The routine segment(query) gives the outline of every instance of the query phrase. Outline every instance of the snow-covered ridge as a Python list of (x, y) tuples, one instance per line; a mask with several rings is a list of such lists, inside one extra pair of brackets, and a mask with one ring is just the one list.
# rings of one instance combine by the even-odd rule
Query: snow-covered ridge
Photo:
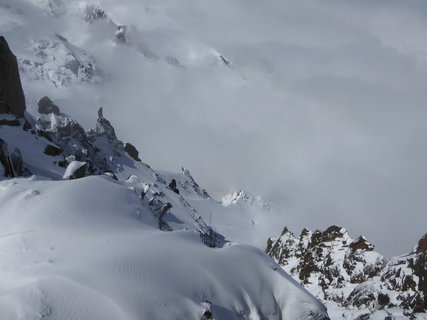
[(102, 72), (98, 69), (94, 58), (90, 56), (87, 52), (69, 43), (67, 39), (57, 33), (51, 37), (47, 37), (40, 39), (33, 39), (26, 51), (27, 55), (18, 59), (21, 74), (29, 80), (45, 80), (50, 82), (59, 87), (78, 82), (85, 82), (98, 83), (102, 81), (103, 77)]
[(24, 97), (18, 80), (9, 85), (10, 79), (19, 79), (16, 59), (6, 46), (0, 46), (0, 67), (13, 60), (15, 67), (0, 73), (0, 83), (9, 84), (1, 94), (0, 129), (0, 319), (192, 319), (328, 319), (326, 308), (282, 270), (263, 251), (251, 246), (232, 243), (207, 223), (208, 208), (225, 208), (213, 200), (198, 185), (187, 169), (180, 174), (155, 171), (142, 161), (143, 157), (132, 144), (119, 140), (111, 123), (105, 118), (101, 107), (94, 129), (87, 131), (72, 117), (62, 112), (60, 107), (48, 97), (41, 97), (38, 103), (38, 115), (34, 116), (19, 108), (11, 97)]
[(279, 238), (270, 238), (267, 245), (266, 252), (290, 274), (320, 299), (342, 313), (342, 318), (349, 319), (377, 319), (386, 317), (386, 319), (427, 319), (427, 299), (427, 249), (426, 243), (427, 233), (411, 253), (393, 258), (387, 259), (374, 250), (374, 246), (362, 236), (352, 240), (345, 228), (331, 226), (324, 231), (303, 229), (300, 235), (296, 236), (285, 227)]
[(274, 205), (268, 201), (259, 196), (255, 196), (248, 192), (243, 190), (235, 191), (223, 197), (221, 201), (222, 205), (227, 206), (238, 204), (239, 205), (244, 205), (257, 206), (264, 210), (271, 210)]

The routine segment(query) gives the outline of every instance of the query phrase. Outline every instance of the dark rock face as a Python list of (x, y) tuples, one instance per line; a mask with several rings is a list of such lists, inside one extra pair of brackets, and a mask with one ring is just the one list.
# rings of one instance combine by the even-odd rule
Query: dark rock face
[(205, 311), (203, 315), (202, 320), (208, 320), (212, 319), (212, 315), (211, 311), (207, 310), (209, 311)]
[(0, 119), (0, 125), (11, 126), (18, 126), (20, 125), (20, 121), (17, 119), (10, 120), (4, 119)]
[(126, 152), (130, 157), (136, 161), (141, 162), (141, 159), (139, 157), (139, 153), (137, 149), (131, 144), (129, 143), (125, 143), (124, 147), (124, 151), (126, 151)]
[(14, 115), (17, 117), (23, 117), (26, 109), (25, 98), (20, 79), (16, 57), (11, 51), (6, 40), (3, 36), (0, 36), (0, 113), (9, 113)]
[(41, 114), (46, 114), (55, 113), (53, 114), (58, 115), (60, 114), (60, 110), (58, 106), (54, 104), (52, 100), (49, 97), (45, 96), (39, 100), (38, 103), (38, 112)]
[(87, 165), (84, 165), (79, 168), (70, 176), (70, 180), (82, 178), (86, 176), (87, 170)]
[[(373, 250), (374, 246), (361, 236), (354, 240), (349, 237), (345, 229), (336, 226), (332, 226), (324, 231), (312, 231), (304, 229), (299, 237), (295, 237), (286, 227), (280, 237), (268, 239), (266, 252), (288, 272), (309, 289), (320, 288), (323, 293), (319, 298), (328, 301), (333, 301), (342, 307), (363, 310), (367, 309), (372, 311), (399, 306), (405, 315), (412, 318), (415, 313), (427, 313), (427, 234), (421, 238), (415, 250), (409, 254), (393, 258), (388, 260)], [(370, 313), (365, 315), (366, 319), (370, 319)]]
[(169, 184), (168, 187), (173, 191), (178, 194), (180, 194), (180, 192), (178, 188), (177, 189), (177, 184), (175, 179), (172, 179)]
[(379, 306), (383, 308), (389, 304), (390, 303), (390, 299), (388, 295), (383, 293), (379, 293), (378, 296), (378, 302)]
[(358, 250), (373, 251), (374, 249), (374, 245), (370, 244), (363, 236), (360, 236), (359, 238), (354, 241), (350, 244), (350, 248), (354, 251)]
[(11, 177), (26, 176), (31, 174), (28, 169), (25, 168), (24, 165), (21, 152), (19, 149), (15, 148), (15, 150), (11, 154), (8, 150), (7, 142), (0, 138), (0, 161), (4, 168), (4, 176)]
[(63, 150), (56, 147), (52, 145), (47, 145), (44, 151), (44, 152), (46, 155), (55, 156), (60, 155), (63, 151)]
[(415, 274), (419, 279), (418, 284), (418, 290), (424, 294), (424, 310), (427, 310), (427, 233), (419, 240), (416, 252), (417, 255), (415, 260), (413, 269)]
[(427, 252), (427, 234), (425, 234), (418, 242), (417, 248), (416, 249), (416, 253), (423, 253)]

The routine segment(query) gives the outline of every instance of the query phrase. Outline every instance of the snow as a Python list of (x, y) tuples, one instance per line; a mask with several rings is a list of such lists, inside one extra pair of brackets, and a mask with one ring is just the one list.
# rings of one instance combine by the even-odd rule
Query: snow
[[(247, 191), (232, 192), (219, 203), (197, 184), (188, 170), (178, 173), (154, 170), (144, 163), (135, 163), (126, 155), (117, 155), (116, 145), (104, 137), (98, 137), (94, 144), (115, 172), (71, 181), (65, 180), (87, 162), (77, 161), (75, 156), (50, 156), (43, 153), (50, 141), (16, 128), (0, 126), (0, 136), (7, 141), (10, 149), (19, 148), (22, 152), (25, 166), (33, 173), (33, 177), (5, 180), (0, 164), (0, 228), (0, 319), (200, 319), (206, 307), (206, 300), (212, 302), (212, 311), (217, 319), (308, 319), (325, 312), (324, 307), (293, 280), (263, 253), (267, 237), (279, 233), (283, 225), (284, 214), (273, 204)], [(219, 104), (230, 105), (230, 118), (242, 111), (234, 106), (245, 104), (228, 97), (224, 100), (215, 98), (235, 91), (252, 99), (251, 91), (258, 86), (271, 86), (270, 82), (250, 82), (236, 64), (223, 53), (185, 31), (173, 15), (182, 15), (185, 9), (176, 10), (177, 4), (135, 0), (133, 13), (112, 1), (56, 0), (4, 0), (0, 7), (0, 27), (17, 55), (29, 109), (34, 112), (39, 97), (49, 94), (66, 111), (85, 122), (83, 128), (91, 123), (99, 104), (106, 105), (108, 112), (125, 117), (126, 127), (116, 131), (126, 132), (131, 127), (143, 127), (138, 117), (142, 116), (155, 124), (152, 110), (164, 105), (166, 112), (175, 105), (190, 105), (182, 111), (182, 117), (191, 118), (191, 108), (206, 106), (206, 117), (216, 117), (212, 102), (199, 98), (205, 96)], [(155, 130), (140, 131), (155, 141), (157, 147), (165, 150), (165, 158), (174, 157), (173, 141), (166, 136), (173, 134), (162, 113), (161, 122)], [(75, 120), (67, 115), (39, 115), (37, 129), (56, 131)], [(332, 242), (324, 246), (334, 257), (333, 262), (341, 271), (346, 252)], [(89, 5), (102, 5), (107, 18), (89, 22), (84, 20)], [(326, 302), (334, 318), (353, 319), (361, 311), (347, 310)], [(365, 263), (376, 264), (382, 257), (373, 252), (364, 254)], [(272, 103), (270, 95), (284, 103), (268, 89), (256, 104)], [(341, 290), (331, 290), (332, 294), (349, 295), (357, 285), (351, 285)], [(159, 230), (161, 208), (170, 207), (163, 217), (166, 232)], [(298, 264), (298, 258), (291, 257), (284, 269), (289, 272)], [(297, 252), (296, 243), (289, 237), (281, 240)], [(318, 286), (308, 286), (312, 294), (319, 297), (322, 293)], [(177, 181), (178, 195), (167, 185), (173, 178)], [(272, 67), (263, 58), (262, 65), (274, 79)], [(351, 241), (344, 228), (343, 245)], [(320, 280), (315, 273), (308, 280), (314, 284)], [(360, 273), (365, 265), (357, 263), (354, 270)], [(69, 164), (65, 170), (57, 164), (64, 160)], [(385, 313), (379, 310), (374, 317), (385, 317)], [(235, 126), (232, 120), (219, 127)], [(119, 34), (123, 34), (126, 41), (120, 44)], [(252, 65), (245, 70), (253, 77)], [(308, 245), (307, 237), (301, 240), (304, 247)], [(193, 97), (192, 90), (202, 92)], [(123, 59), (133, 63), (122, 64)]]
[[(414, 263), (423, 257), (417, 257), (414, 250), (412, 254), (395, 257), (388, 260), (377, 252), (373, 251), (374, 246), (362, 236), (355, 240), (351, 239), (346, 229), (341, 228), (332, 240), (328, 237), (331, 233), (326, 232), (303, 230), (300, 237), (296, 237), (286, 228), (279, 238), (270, 238), (268, 252), (284, 269), (327, 306), (330, 319), (376, 319), (383, 319), (387, 317), (394, 319), (426, 319), (427, 313), (418, 312), (410, 314), (408, 301), (414, 300), (418, 292), (423, 295), (420, 288), (415, 288), (419, 281), (419, 277), (414, 274)], [(388, 297), (389, 301), (383, 306), (379, 301), (380, 294)], [(360, 240), (364, 241), (365, 249), (358, 248), (354, 250), (354, 245), (360, 244)], [(413, 288), (409, 286), (405, 288), (405, 283), (414, 283)], [(314, 239), (312, 235), (317, 235)]]
[(65, 172), (63, 176), (63, 179), (67, 179), (71, 177), (77, 170), (86, 165), (86, 162), (74, 161), (72, 161), (67, 167)]
[[(51, 156), (44, 153), (45, 147), (53, 142), (34, 132), (22, 130), (23, 119), (17, 127), (0, 126), (1, 137), (12, 147), (22, 150), (24, 167), (29, 168), (33, 176), (26, 178), (1, 179), (0, 186), (0, 319), (201, 319), (209, 300), (215, 319), (313, 319), (327, 316), (323, 305), (282, 270), (259, 248), (247, 244), (255, 243), (250, 232), (259, 235), (262, 224), (252, 224), (253, 219), (258, 214), (273, 214), (269, 211), (251, 211), (251, 204), (224, 206), (210, 197), (196, 182), (188, 170), (178, 173), (155, 171), (143, 162), (135, 162), (110, 143), (121, 146), (121, 142), (102, 135), (94, 138), (100, 154), (115, 164), (113, 173), (67, 180), (78, 168), (87, 163), (75, 160), (75, 156)], [(41, 115), (36, 123), (39, 131), (52, 132), (73, 121), (68, 115)], [(179, 195), (167, 186), (172, 179), (176, 179)], [(63, 160), (70, 162), (66, 170), (57, 164)], [(80, 142), (76, 138), (72, 142), (77, 151)], [(167, 205), (170, 209), (162, 215), (160, 211)]]
[(245, 245), (226, 245), (222, 248), (213, 249), (204, 245), (194, 230), (167, 232), (158, 230), (155, 220), (136, 194), (125, 183), (121, 183), (104, 176), (93, 176), (76, 180), (62, 181), (50, 181), (37, 177), (6, 180), (0, 182), (0, 258), (0, 313), (2, 318), (93, 319), (200, 319), (204, 310), (203, 301), (211, 301), (213, 313), (217, 319), (255, 319), (263, 317), (270, 319), (303, 319), (308, 310), (321, 313), (325, 311), (320, 303), (311, 296), (280, 269), (275, 270), (275, 264), (258, 249)]

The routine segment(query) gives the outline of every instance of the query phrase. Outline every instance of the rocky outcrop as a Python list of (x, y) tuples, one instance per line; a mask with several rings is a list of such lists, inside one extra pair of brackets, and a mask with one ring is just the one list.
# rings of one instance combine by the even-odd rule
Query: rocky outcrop
[(136, 147), (132, 145), (133, 144), (127, 142), (127, 143), (124, 144), (124, 151), (134, 160), (138, 162), (141, 162), (141, 160), (139, 157), (139, 152), (136, 148)]
[(18, 69), (17, 60), (14, 54), (12, 53), (6, 40), (3, 36), (0, 36), (0, 113), (9, 113), (14, 115), (17, 117), (23, 117), (26, 109), (24, 93), (22, 87)]
[(15, 148), (13, 152), (9, 152), (7, 142), (0, 138), (0, 162), (4, 169), (4, 176), (9, 177), (27, 176), (31, 174), (28, 169), (25, 168), (24, 165), (21, 152), (18, 148)]
[(178, 188), (177, 187), (177, 183), (175, 179), (172, 179), (168, 185), (169, 188), (173, 191), (178, 194), (180, 194), (180, 192)]
[(71, 180), (78, 179), (85, 177), (87, 172), (87, 162), (73, 161), (67, 166), (67, 168), (64, 174), (63, 178)]
[(58, 115), (60, 114), (60, 110), (58, 106), (54, 104), (52, 100), (49, 97), (45, 96), (39, 100), (38, 103), (38, 112), (41, 114), (48, 114), (52, 113), (56, 115)]
[(192, 176), (189, 170), (183, 167), (182, 166), (181, 172), (182, 170), (182, 175), (186, 176), (188, 179), (181, 185), (184, 189), (189, 190), (191, 190), (195, 192), (201, 196), (206, 198), (210, 198), (209, 194), (204, 189), (200, 188)]
[(49, 145), (46, 146), (44, 150), (44, 154), (52, 156), (57, 156), (62, 154), (63, 150), (54, 146), (49, 144)]
[(98, 20), (102, 20), (107, 18), (106, 14), (104, 10), (96, 6), (92, 5), (88, 5), (86, 8), (85, 13), (86, 13), (85, 18), (86, 22), (91, 23), (92, 23)]
[(101, 136), (105, 136), (110, 140), (117, 140), (117, 138), (114, 127), (111, 124), (103, 115), (103, 109), (101, 106), (98, 111), (98, 117), (96, 125), (94, 132), (94, 134)]
[[(123, 159), (126, 151), (131, 157), (136, 155), (135, 161), (141, 161), (138, 157), (138, 151), (129, 143), (125, 144), (117, 138), (114, 128), (108, 120), (104, 117), (102, 108), (99, 109), (95, 129), (85, 132), (78, 122), (66, 114), (62, 113), (57, 105), (48, 97), (43, 97), (39, 102), (39, 116), (35, 124), (38, 135), (47, 139), (52, 143), (45, 147), (44, 153), (48, 155), (55, 156), (62, 155), (64, 159), (72, 156), (75, 160), (87, 163), (87, 170), (86, 174), (102, 174), (106, 172), (115, 172)], [(59, 166), (64, 162), (59, 162)]]
[(427, 313), (427, 299), (426, 286), (427, 272), (426, 235), (420, 239), (416, 248), (409, 254), (390, 259), (386, 259), (374, 250), (374, 246), (362, 236), (352, 240), (345, 229), (337, 226), (331, 226), (324, 231), (303, 229), (299, 237), (294, 236), (286, 227), (279, 238), (268, 238), (266, 252), (289, 273), (310, 291), (322, 293), (318, 297), (325, 301), (332, 301), (345, 308), (365, 310), (369, 311), (363, 318), (368, 320), (375, 310), (380, 310), (399, 307), (406, 316), (412, 318), (415, 313)]
[(4, 125), (7, 126), (18, 126), (20, 125), (20, 121), (17, 119), (11, 119), (13, 120), (5, 119), (0, 119), (0, 126)]

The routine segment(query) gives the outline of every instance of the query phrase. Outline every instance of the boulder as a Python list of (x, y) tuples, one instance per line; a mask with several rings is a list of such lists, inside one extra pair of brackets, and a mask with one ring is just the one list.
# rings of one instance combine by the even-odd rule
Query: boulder
[(78, 179), (86, 176), (87, 168), (87, 162), (73, 161), (67, 166), (67, 168), (63, 176), (63, 179), (70, 179), (68, 180)]
[(21, 152), (17, 147), (11, 154), (8, 150), (7, 142), (0, 138), (0, 162), (4, 168), (4, 175), (7, 177), (14, 177), (28, 175), (32, 174), (26, 169), (24, 165)]
[(55, 113), (53, 114), (58, 115), (60, 114), (60, 110), (58, 106), (54, 104), (52, 100), (49, 97), (45, 96), (38, 101), (38, 112), (41, 114), (46, 114)]
[(139, 152), (136, 148), (136, 147), (129, 143), (125, 143), (124, 145), (124, 149), (129, 156), (133, 159), (138, 162), (141, 162), (141, 159), (139, 157)]
[(23, 117), (26, 109), (25, 98), (21, 83), (16, 56), (11, 51), (7, 42), (3, 36), (0, 36), (0, 113), (9, 113), (14, 115), (17, 117)]
[(49, 145), (46, 146), (44, 150), (44, 154), (52, 156), (56, 156), (61, 154), (62, 152), (62, 150), (61, 149), (49, 144)]

